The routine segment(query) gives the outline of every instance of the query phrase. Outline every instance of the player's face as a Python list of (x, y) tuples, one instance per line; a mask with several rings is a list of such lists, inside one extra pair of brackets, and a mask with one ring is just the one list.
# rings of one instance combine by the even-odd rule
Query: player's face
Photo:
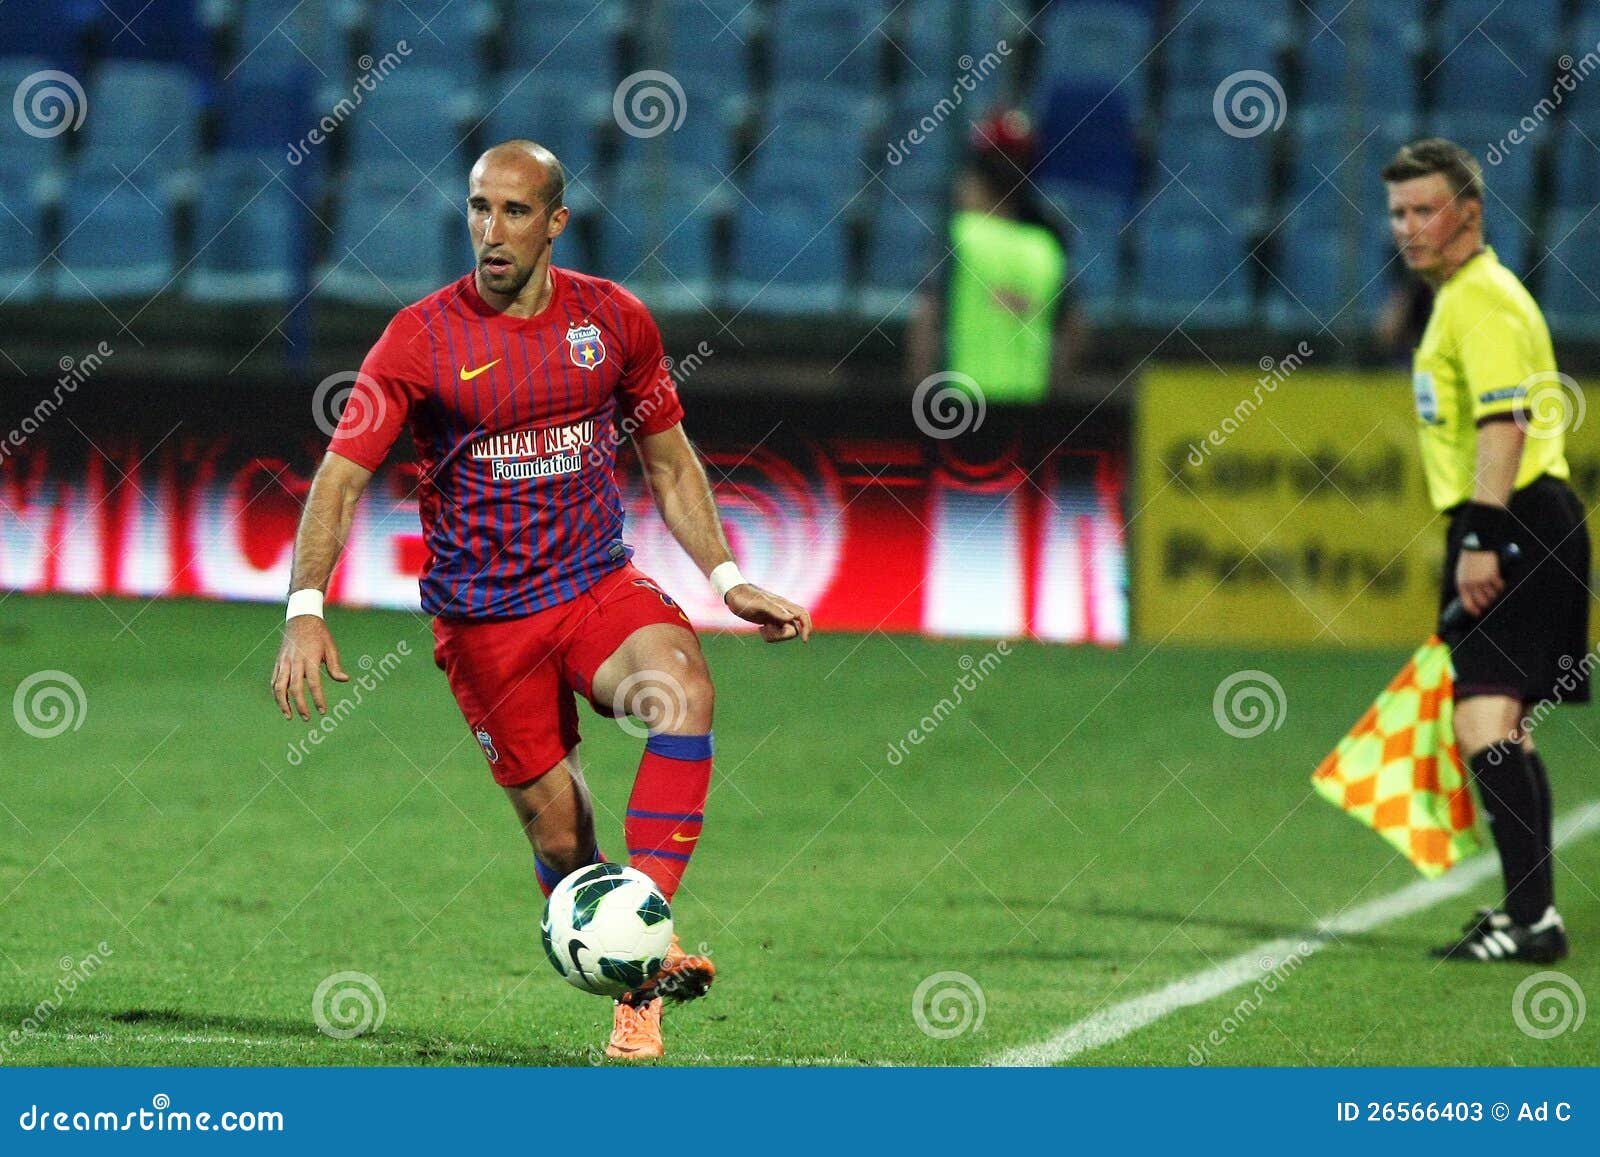
[(1474, 200), (1454, 196), (1446, 176), (1437, 173), (1388, 184), (1388, 209), (1391, 234), (1401, 256), (1411, 270), (1425, 275), (1439, 269), (1447, 260), (1446, 252), (1454, 241), (1476, 225), (1478, 206)]
[(542, 194), (544, 186), (542, 167), (528, 157), (516, 163), (482, 163), (474, 169), (469, 182), (468, 218), (481, 286), (494, 294), (516, 298), (527, 284), (556, 236), (563, 230), (569, 213), (565, 206), (548, 213)]

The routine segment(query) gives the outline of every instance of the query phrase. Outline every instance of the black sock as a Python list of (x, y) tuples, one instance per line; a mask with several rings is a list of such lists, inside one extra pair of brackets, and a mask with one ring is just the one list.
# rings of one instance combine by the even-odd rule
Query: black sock
[(1501, 740), (1473, 756), (1470, 764), (1501, 860), (1506, 892), (1506, 912), (1515, 923), (1527, 925), (1538, 921), (1552, 902), (1549, 871), (1549, 847), (1540, 813), (1540, 790), (1535, 783), (1536, 775), (1519, 743)]
[(1545, 868), (1547, 894), (1554, 897), (1553, 814), (1552, 794), (1547, 769), (1538, 751), (1524, 753), (1530, 767), (1538, 801), (1538, 810), (1542, 843), (1546, 853)]

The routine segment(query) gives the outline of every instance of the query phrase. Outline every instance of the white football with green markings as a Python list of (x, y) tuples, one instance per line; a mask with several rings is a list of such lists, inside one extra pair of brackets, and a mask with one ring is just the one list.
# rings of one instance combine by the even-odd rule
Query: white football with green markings
[(569, 983), (587, 993), (615, 997), (646, 984), (658, 974), (671, 941), (673, 925), (668, 901), (650, 878), (636, 869), (612, 863), (589, 865), (562, 879), (547, 902), (541, 926), (543, 948), (554, 969)]

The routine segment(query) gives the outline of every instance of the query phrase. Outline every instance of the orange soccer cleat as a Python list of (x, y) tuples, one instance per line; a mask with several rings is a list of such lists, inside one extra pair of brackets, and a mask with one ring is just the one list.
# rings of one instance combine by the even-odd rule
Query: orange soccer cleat
[(687, 1002), (705, 995), (714, 980), (715, 968), (708, 956), (688, 953), (683, 950), (678, 937), (674, 934), (663, 965), (656, 977), (643, 991), (672, 1001)]
[(605, 1052), (608, 1057), (623, 1059), (643, 1059), (660, 1058), (665, 1054), (661, 1025), (662, 1000), (655, 997), (645, 1000), (637, 1000), (632, 993), (615, 1003), (613, 1028)]

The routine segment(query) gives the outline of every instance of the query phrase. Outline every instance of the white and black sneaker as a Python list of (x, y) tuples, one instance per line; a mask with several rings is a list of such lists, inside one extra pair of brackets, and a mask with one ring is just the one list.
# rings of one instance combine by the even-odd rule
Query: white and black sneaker
[(1568, 947), (1563, 922), (1553, 905), (1532, 925), (1517, 924), (1503, 910), (1479, 909), (1474, 919), (1464, 926), (1461, 938), (1450, 944), (1434, 948), (1430, 955), (1444, 960), (1474, 962), (1518, 962), (1550, 964), (1567, 957)]

